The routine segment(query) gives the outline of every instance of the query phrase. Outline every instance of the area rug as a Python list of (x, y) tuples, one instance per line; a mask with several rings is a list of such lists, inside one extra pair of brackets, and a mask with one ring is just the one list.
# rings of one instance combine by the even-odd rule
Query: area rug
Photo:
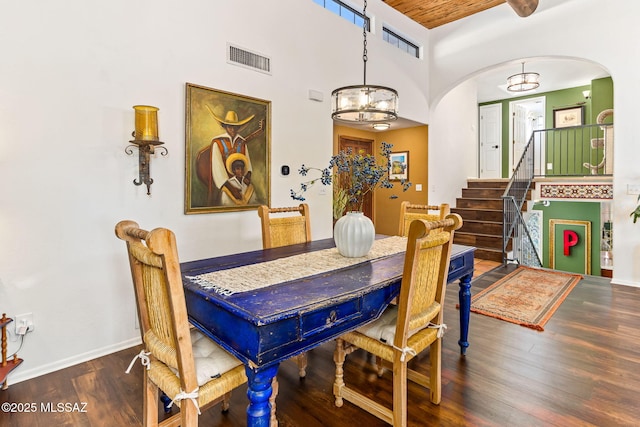
[(577, 283), (582, 279), (582, 275), (520, 266), (514, 271), (472, 297), (471, 306), (471, 311), (541, 331), (545, 330), (544, 326)]

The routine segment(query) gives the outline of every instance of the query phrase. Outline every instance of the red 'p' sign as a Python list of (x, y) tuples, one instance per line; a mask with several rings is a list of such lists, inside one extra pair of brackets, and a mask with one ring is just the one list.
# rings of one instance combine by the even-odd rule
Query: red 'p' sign
[(579, 239), (578, 235), (575, 231), (571, 230), (564, 230), (563, 236), (564, 238), (564, 255), (569, 257), (570, 253), (570, 248), (578, 244)]

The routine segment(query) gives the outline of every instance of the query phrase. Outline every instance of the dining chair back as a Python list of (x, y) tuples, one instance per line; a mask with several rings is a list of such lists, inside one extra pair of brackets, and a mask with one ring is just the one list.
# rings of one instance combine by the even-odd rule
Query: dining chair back
[[(441, 400), (441, 338), (447, 326), (443, 324), (443, 308), (451, 248), (454, 232), (462, 226), (462, 220), (458, 214), (448, 214), (445, 219), (436, 221), (415, 220), (410, 224), (400, 292), (396, 305), (388, 306), (378, 319), (355, 331), (346, 333), (337, 339), (334, 357), (336, 372), (334, 386), (335, 406), (340, 407), (347, 400), (394, 426), (407, 426), (407, 379), (429, 388), (431, 402), (438, 405)], [(376, 356), (381, 365), (390, 365), (393, 378), (393, 400), (391, 409), (366, 396), (354, 387), (349, 387), (345, 384), (343, 367), (346, 356), (359, 347)], [(408, 369), (408, 362), (429, 347), (430, 365), (429, 375)], [(384, 373), (379, 369), (380, 376)]]
[[(236, 358), (190, 326), (188, 319), (174, 232), (164, 228), (157, 228), (149, 232), (139, 228), (138, 224), (132, 221), (120, 221), (115, 228), (117, 237), (126, 242), (130, 268), (134, 287), (144, 349), (131, 363), (128, 372), (137, 358), (141, 359), (144, 368), (143, 403), (143, 418), (144, 426), (170, 425), (197, 426), (200, 408), (223, 401), (222, 410), (228, 410), (231, 390), (247, 382), (244, 365)], [(162, 391), (171, 401), (169, 408), (175, 403), (181, 410), (158, 424), (158, 390)]]
[(401, 203), (400, 213), (399, 228), (398, 236), (407, 236), (411, 222), (417, 219), (422, 219), (428, 221), (435, 221), (444, 219), (450, 212), (450, 204), (430, 205), (411, 204), (408, 200)]
[(264, 205), (259, 206), (258, 213), (261, 219), (263, 248), (270, 248), (283, 246), (311, 241), (311, 232), (309, 210), (309, 206), (304, 203), (298, 206), (292, 207), (270, 208)]

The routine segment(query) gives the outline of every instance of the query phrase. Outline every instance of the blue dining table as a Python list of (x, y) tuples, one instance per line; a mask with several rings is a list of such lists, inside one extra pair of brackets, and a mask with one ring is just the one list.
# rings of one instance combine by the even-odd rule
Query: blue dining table
[[(332, 248), (335, 244), (331, 238), (307, 243), (216, 257), (182, 263), (181, 268), (188, 314), (193, 325), (238, 358), (245, 364), (248, 382), (247, 426), (252, 427), (268, 427), (270, 420), (269, 398), (272, 393), (271, 384), (281, 362), (359, 327), (375, 319), (399, 293), (404, 261), (404, 252), (399, 253), (308, 276), (303, 273), (299, 278), (244, 292), (222, 292), (218, 289), (204, 287), (198, 278), (205, 274), (265, 263)], [(474, 247), (453, 244), (447, 283), (459, 280), (460, 330), (459, 344), (463, 355), (469, 345), (468, 339), (471, 287), (474, 265)]]

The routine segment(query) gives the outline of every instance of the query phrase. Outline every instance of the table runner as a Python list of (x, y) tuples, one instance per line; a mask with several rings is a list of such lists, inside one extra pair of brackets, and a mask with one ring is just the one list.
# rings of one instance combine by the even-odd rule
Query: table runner
[(343, 268), (406, 251), (407, 237), (393, 236), (374, 241), (372, 248), (366, 256), (357, 258), (348, 258), (339, 254), (337, 247), (296, 255), (262, 263), (254, 264), (192, 276), (185, 277), (205, 289), (210, 289), (222, 295), (230, 295), (237, 293), (251, 291), (270, 286)]

